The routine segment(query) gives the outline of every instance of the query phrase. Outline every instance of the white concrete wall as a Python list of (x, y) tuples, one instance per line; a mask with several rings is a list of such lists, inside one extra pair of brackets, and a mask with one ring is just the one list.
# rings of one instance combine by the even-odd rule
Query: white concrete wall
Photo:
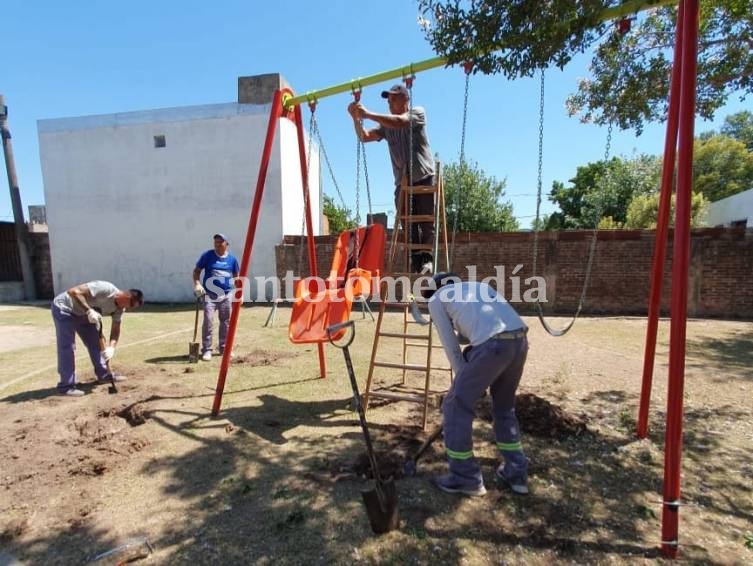
[(728, 226), (732, 223), (747, 220), (747, 227), (753, 227), (753, 188), (710, 204), (707, 215), (706, 222), (708, 226)]
[[(38, 121), (38, 127), (55, 292), (92, 279), (106, 279), (123, 288), (136, 287), (143, 289), (148, 301), (193, 301), (191, 272), (200, 254), (211, 247), (214, 232), (224, 232), (231, 241), (231, 251), (241, 260), (269, 116), (269, 105), (228, 104), (223, 104)], [(302, 212), (285, 203), (301, 199), (298, 152), (294, 125), (281, 119), (272, 151), (248, 277), (276, 275), (274, 248), (281, 241), (286, 228), (300, 222)], [(165, 135), (166, 147), (155, 148), (154, 139), (158, 135)]]

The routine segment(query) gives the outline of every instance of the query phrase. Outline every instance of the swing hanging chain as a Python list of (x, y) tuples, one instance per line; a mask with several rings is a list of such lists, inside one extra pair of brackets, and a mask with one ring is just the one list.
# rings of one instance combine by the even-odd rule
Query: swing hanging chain
[[(590, 282), (594, 262), (598, 236), (599, 225), (604, 207), (604, 199), (602, 198), (597, 206), (595, 224), (592, 233), (589, 249), (584, 284), (578, 306), (577, 313), (580, 312), (585, 303), (587, 292)], [(613, 124), (610, 122), (608, 127), (606, 145), (604, 157), (605, 170), (604, 179), (602, 186), (602, 191), (608, 190), (611, 182), (611, 169), (609, 165), (612, 138)]]
[(539, 114), (538, 149), (538, 157), (536, 207), (534, 234), (532, 272), (532, 277), (537, 277), (537, 269), (538, 247), (539, 245), (538, 236), (541, 229), (540, 222), (540, 210), (542, 198), (543, 178), (543, 153), (544, 131), (545, 101), (545, 72), (542, 68), (540, 75), (540, 91)]
[(314, 129), (321, 154), (323, 157), (329, 174), (334, 187), (342, 205), (345, 209), (346, 204), (338, 183), (334, 174), (334, 172), (323, 142), (321, 136), (318, 124), (314, 118)]
[(363, 167), (365, 187), (367, 196), (368, 210), (369, 218), (368, 216), (367, 221), (370, 217), (373, 224), (373, 217), (372, 202), (368, 172), (366, 152), (366, 145), (361, 141), (362, 151)]
[[(459, 167), (462, 175), (465, 162), (465, 144), (466, 138), (468, 105), (470, 76), (472, 67), (471, 63), (467, 62), (464, 64), (465, 74), (464, 101), (463, 106), (463, 114), (461, 128), (461, 138), (459, 162)], [(452, 266), (456, 236), (462, 204), (461, 193), (460, 188), (456, 186), (452, 207), (454, 213), (453, 218), (452, 233), (448, 262), (449, 260), (448, 270)]]
[(304, 243), (307, 237), (306, 228), (306, 212), (308, 208), (310, 200), (310, 185), (309, 181), (311, 160), (314, 134), (319, 131), (315, 118), (316, 102), (314, 101), (309, 103), (311, 114), (309, 124), (309, 129), (307, 155), (307, 162), (306, 169), (307, 173), (304, 185), (304, 203), (301, 233), (303, 238), (299, 247), (298, 267), (299, 273), (301, 270), (301, 266), (303, 262), (303, 255), (304, 251), (307, 247)]

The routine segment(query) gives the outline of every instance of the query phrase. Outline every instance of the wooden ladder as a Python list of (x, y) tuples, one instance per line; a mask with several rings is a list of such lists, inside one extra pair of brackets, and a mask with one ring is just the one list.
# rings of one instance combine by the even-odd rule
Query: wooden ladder
[[(434, 342), (433, 324), (422, 326), (413, 320), (410, 311), (411, 306), (408, 296), (396, 301), (389, 301), (384, 283), (380, 289), (380, 303), (367, 381), (363, 398), (364, 408), (368, 409), (370, 400), (379, 398), (396, 401), (416, 402), (422, 404), (422, 428), (426, 428), (428, 409), (431, 397), (445, 392), (431, 389), (432, 370), (447, 371), (452, 380), (452, 371), (450, 367), (434, 367), (432, 352), (434, 348), (441, 348), (441, 344)], [(449, 266), (445, 202), (441, 171), (441, 164), (436, 162), (435, 186), (408, 186), (404, 178), (398, 200), (400, 207), (394, 225), (389, 254), (390, 276), (407, 278), (411, 286), (418, 277), (435, 273), (442, 258), (446, 271)], [(416, 244), (409, 242), (413, 222), (434, 222), (435, 228), (434, 244)], [(396, 392), (394, 384), (388, 389), (381, 388), (374, 391), (375, 367), (402, 371), (401, 381)], [(411, 196), (422, 194), (434, 194), (434, 211), (432, 215), (413, 215), (409, 205)], [(400, 362), (390, 361), (378, 358), (382, 338), (402, 340), (402, 354)], [(431, 273), (411, 273), (411, 255), (418, 251), (433, 251), (433, 269)], [(402, 328), (398, 331), (383, 328), (387, 309), (400, 309), (403, 313)], [(409, 371), (422, 372), (423, 382), (420, 388), (409, 388), (407, 381)], [(408, 353), (415, 349), (424, 349), (424, 355), (417, 360)], [(400, 266), (395, 265), (398, 247), (402, 249)]]

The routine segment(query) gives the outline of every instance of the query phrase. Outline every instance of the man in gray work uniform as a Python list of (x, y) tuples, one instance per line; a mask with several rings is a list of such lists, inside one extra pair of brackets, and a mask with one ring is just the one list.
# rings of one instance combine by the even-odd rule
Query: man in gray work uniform
[[(515, 395), (523, 372), (528, 349), (527, 326), (508, 302), (486, 283), (462, 282), (456, 274), (441, 273), (434, 276), (430, 288), (422, 293), (428, 304), (430, 314), (455, 375), (452, 385), (442, 404), (444, 440), (449, 464), (449, 473), (435, 478), (433, 483), (445, 492), (479, 496), (486, 493), (479, 465), (473, 455), (472, 427), (476, 404), (488, 387), (491, 395), (494, 436), (503, 461), (496, 471), (496, 478), (518, 494), (528, 494), (527, 475), (528, 461), (522, 449), (519, 426), (514, 407)], [(471, 343), (462, 353), (457, 333)]]
[[(394, 175), (396, 208), (399, 216), (401, 209), (399, 197), (402, 178), (406, 178), (409, 186), (434, 186), (434, 160), (426, 130), (426, 114), (424, 108), (419, 105), (410, 109), (408, 88), (398, 83), (380, 94), (388, 101), (389, 114), (380, 114), (369, 111), (359, 102), (353, 102), (348, 107), (348, 111), (352, 117), (358, 138), (363, 142), (387, 140)], [(412, 223), (410, 243), (434, 245), (435, 226), (433, 222)], [(403, 213), (417, 215), (434, 215), (434, 194), (414, 195), (409, 205), (412, 210)], [(418, 272), (431, 272), (432, 255), (427, 252), (414, 252), (412, 259), (412, 270)], [(368, 119), (378, 123), (377, 127), (367, 130), (363, 126), (362, 119)], [(409, 164), (412, 156), (412, 169)]]

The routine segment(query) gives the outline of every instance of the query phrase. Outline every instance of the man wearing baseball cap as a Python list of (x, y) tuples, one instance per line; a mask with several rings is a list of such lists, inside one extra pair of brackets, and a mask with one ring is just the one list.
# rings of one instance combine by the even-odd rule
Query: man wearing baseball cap
[[(430, 186), (434, 184), (434, 160), (426, 130), (426, 114), (424, 108), (419, 106), (410, 107), (410, 93), (403, 84), (395, 84), (389, 89), (382, 92), (381, 96), (388, 101), (389, 114), (374, 113), (365, 108), (360, 102), (352, 102), (348, 107), (358, 138), (363, 142), (387, 140), (394, 175), (396, 208), (399, 216), (401, 209), (399, 198), (402, 179), (406, 178), (409, 186)], [(412, 223), (411, 243), (422, 244), (434, 244), (434, 226), (432, 222)], [(412, 196), (410, 206), (410, 215), (434, 215), (434, 194)], [(413, 271), (422, 271), (422, 266), (431, 272), (431, 254), (423, 252), (413, 255)], [(364, 118), (378, 123), (374, 129), (365, 129), (363, 123)]]
[[(223, 353), (229, 326), (231, 311), (230, 292), (234, 287), (235, 279), (239, 274), (239, 264), (236, 258), (228, 252), (229, 242), (226, 236), (221, 233), (215, 233), (213, 237), (214, 247), (201, 255), (193, 271), (194, 293), (197, 299), (204, 298), (204, 315), (202, 329), (202, 360), (210, 361), (212, 356), (213, 317), (216, 310), (219, 316), (219, 354)], [(199, 280), (202, 270), (204, 272), (203, 279)]]

